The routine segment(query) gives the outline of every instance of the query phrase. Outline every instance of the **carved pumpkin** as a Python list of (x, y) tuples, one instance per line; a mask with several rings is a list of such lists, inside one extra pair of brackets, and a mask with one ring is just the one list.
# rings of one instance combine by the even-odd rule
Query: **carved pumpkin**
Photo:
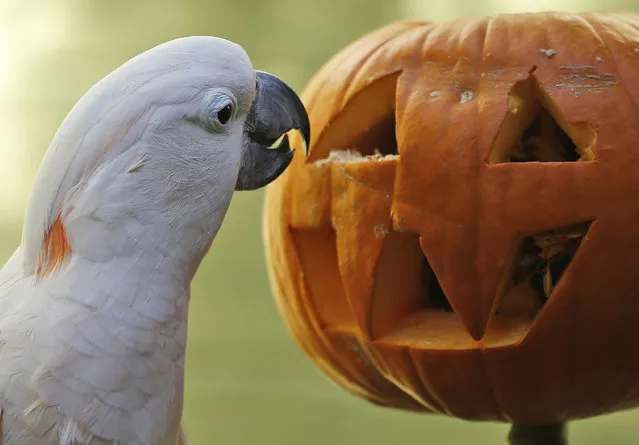
[(548, 423), (595, 415), (639, 405), (639, 141), (639, 16), (630, 14), (585, 14), (543, 13), (501, 16), (445, 23), (401, 22), (379, 29), (345, 48), (316, 74), (303, 95), (315, 134), (309, 157), (299, 152), (287, 172), (267, 190), (264, 235), (269, 268), (278, 305), (294, 337), (314, 362), (341, 387), (377, 404), (478, 420)]

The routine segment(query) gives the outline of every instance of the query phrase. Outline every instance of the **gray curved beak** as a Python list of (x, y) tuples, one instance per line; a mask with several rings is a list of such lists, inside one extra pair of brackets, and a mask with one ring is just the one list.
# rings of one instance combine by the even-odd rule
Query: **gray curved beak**
[[(287, 133), (291, 130), (296, 130), (300, 132), (305, 144), (305, 153), (308, 154), (308, 148), (310, 144), (310, 123), (305, 107), (296, 93), (285, 83), (276, 77), (265, 72), (257, 71), (256, 97), (253, 103), (245, 124), (245, 145), (235, 191), (252, 190), (260, 188), (270, 183), (282, 174), (291, 162), (295, 150), (291, 150)], [(281, 138), (280, 143), (274, 148), (273, 144)]]

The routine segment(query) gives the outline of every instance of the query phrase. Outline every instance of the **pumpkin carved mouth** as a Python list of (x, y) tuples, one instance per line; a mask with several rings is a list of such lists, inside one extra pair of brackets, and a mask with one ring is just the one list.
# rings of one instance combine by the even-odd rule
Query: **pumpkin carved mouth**
[(520, 315), (533, 319), (548, 299), (577, 252), (593, 221), (536, 234), (522, 238), (518, 247), (518, 251), (514, 262), (511, 266), (510, 284), (507, 290), (500, 300), (494, 315), (501, 315), (505, 316)]
[(505, 282), (495, 299), (495, 310), (481, 341), (474, 341), (459, 319), (422, 251), (416, 234), (389, 233), (377, 263), (371, 319), (372, 338), (383, 343), (414, 344), (415, 337), (423, 339), (422, 347), (426, 349), (493, 347), (519, 343), (526, 335), (539, 312), (550, 297), (573, 259), (592, 222), (587, 222), (566, 227), (522, 237), (510, 264), (505, 269)]
[[(422, 340), (421, 347), (428, 349), (453, 348), (471, 349), (483, 346), (496, 347), (519, 343), (529, 330), (539, 312), (550, 297), (573, 259), (592, 222), (585, 223), (522, 237), (510, 264), (506, 269), (503, 290), (496, 296), (494, 314), (481, 341), (473, 340), (454, 310), (421, 248), (417, 234), (394, 232), (387, 233), (375, 265), (369, 313), (359, 315), (368, 318), (371, 339), (383, 343), (403, 344), (409, 341), (413, 346), (416, 331)], [(302, 265), (316, 264), (307, 268), (306, 279), (309, 295), (325, 329), (355, 333), (357, 329), (352, 311), (357, 305), (349, 305), (348, 291), (338, 269), (339, 259), (335, 232), (331, 229), (293, 231)]]

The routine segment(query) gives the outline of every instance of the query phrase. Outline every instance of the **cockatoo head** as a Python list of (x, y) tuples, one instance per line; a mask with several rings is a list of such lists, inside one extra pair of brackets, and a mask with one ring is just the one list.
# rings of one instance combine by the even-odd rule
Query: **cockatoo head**
[[(254, 190), (274, 180), (285, 170), (293, 155), (285, 135), (274, 149), (273, 144), (291, 129), (299, 129), (308, 147), (310, 136), (308, 116), (298, 96), (282, 81), (267, 73), (255, 71), (248, 56), (241, 46), (220, 38), (210, 37), (187, 37), (161, 44), (131, 59), (92, 87), (73, 108), (54, 137), (37, 177), (27, 211), (23, 239), (27, 272), (34, 272), (42, 260), (43, 244), (56, 223), (61, 225), (70, 249), (86, 249), (92, 234), (96, 237), (105, 230), (127, 230), (124, 220), (129, 215), (167, 243), (174, 239), (188, 250), (213, 238), (235, 190)], [(86, 221), (104, 221), (101, 226), (93, 226)]]

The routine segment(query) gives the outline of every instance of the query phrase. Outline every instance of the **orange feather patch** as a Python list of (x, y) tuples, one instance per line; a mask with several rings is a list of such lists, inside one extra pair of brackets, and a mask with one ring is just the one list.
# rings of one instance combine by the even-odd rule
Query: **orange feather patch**
[(42, 248), (36, 269), (36, 274), (39, 279), (48, 275), (63, 263), (66, 258), (71, 254), (71, 247), (68, 242), (65, 228), (59, 216), (54, 222), (48, 232), (45, 236)]
[(177, 445), (187, 445), (187, 441), (184, 426), (182, 425), (181, 424), (180, 429), (178, 432)]

